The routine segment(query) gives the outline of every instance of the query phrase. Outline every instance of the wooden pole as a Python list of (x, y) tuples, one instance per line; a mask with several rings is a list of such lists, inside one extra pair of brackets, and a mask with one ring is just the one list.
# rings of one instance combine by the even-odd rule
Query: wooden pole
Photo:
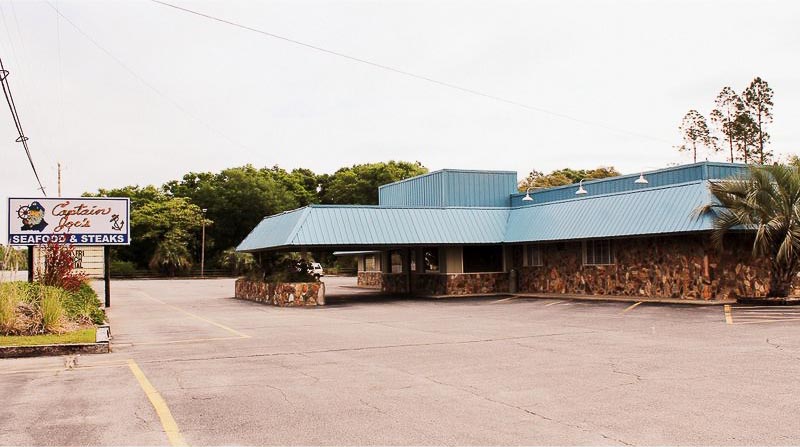
[(28, 261), (28, 282), (33, 284), (34, 278), (34, 256), (33, 254), (34, 246), (30, 245), (28, 247), (27, 259)]

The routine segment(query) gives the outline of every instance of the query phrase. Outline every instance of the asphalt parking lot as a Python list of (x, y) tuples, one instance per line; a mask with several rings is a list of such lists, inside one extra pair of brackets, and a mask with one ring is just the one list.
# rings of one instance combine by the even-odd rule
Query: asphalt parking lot
[(790, 309), (692, 306), (501, 298), (431, 300), (381, 296), (348, 287), (348, 280), (328, 278), (329, 306), (303, 309), (279, 308), (233, 299), (233, 280), (114, 281), (111, 311), (114, 353), (70, 358), (0, 359), (0, 444), (9, 445), (524, 445), (799, 444), (800, 312)]

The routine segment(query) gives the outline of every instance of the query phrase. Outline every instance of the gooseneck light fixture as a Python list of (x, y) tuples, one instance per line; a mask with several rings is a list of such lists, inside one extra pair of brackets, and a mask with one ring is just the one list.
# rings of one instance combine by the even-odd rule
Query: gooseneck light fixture
[(584, 190), (582, 183), (583, 183), (583, 179), (582, 178), (579, 182), (579, 187), (577, 191), (574, 193), (577, 195), (583, 195), (587, 194), (587, 192), (585, 188)]
[(534, 188), (532, 187), (528, 187), (526, 191), (526, 193), (525, 197), (522, 198), (522, 201), (533, 201), (533, 199), (530, 195), (530, 191)]
[(634, 181), (635, 184), (647, 184), (649, 183), (647, 179), (644, 176), (643, 172), (641, 172), (639, 178)]

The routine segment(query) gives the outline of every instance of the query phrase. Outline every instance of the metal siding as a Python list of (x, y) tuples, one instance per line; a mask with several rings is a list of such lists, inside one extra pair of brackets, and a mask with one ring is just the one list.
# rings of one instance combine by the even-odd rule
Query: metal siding
[(442, 170), (383, 186), (379, 187), (379, 204), (383, 206), (406, 207), (503, 207), (509, 205), (509, 198), (516, 190), (516, 172), (504, 171), (486, 171)]
[[(645, 177), (649, 183), (644, 185), (634, 183), (640, 173), (598, 180), (584, 181), (583, 185), (587, 192), (585, 197), (648, 189), (708, 179), (720, 179), (746, 172), (746, 166), (737, 164), (705, 162), (695, 164), (653, 171), (644, 171)], [(511, 196), (511, 206), (531, 206), (542, 203), (582, 198), (574, 194), (578, 188), (578, 184), (572, 184), (530, 192), (534, 202), (523, 202), (524, 193), (518, 193)]]

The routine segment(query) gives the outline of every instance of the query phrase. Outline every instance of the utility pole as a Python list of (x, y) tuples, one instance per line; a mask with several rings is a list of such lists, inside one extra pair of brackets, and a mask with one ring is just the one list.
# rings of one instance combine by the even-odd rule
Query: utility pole
[(202, 211), (203, 215), (202, 220), (202, 228), (201, 251), (201, 278), (204, 278), (204, 263), (205, 241), (205, 231), (206, 215), (207, 209), (203, 207)]

